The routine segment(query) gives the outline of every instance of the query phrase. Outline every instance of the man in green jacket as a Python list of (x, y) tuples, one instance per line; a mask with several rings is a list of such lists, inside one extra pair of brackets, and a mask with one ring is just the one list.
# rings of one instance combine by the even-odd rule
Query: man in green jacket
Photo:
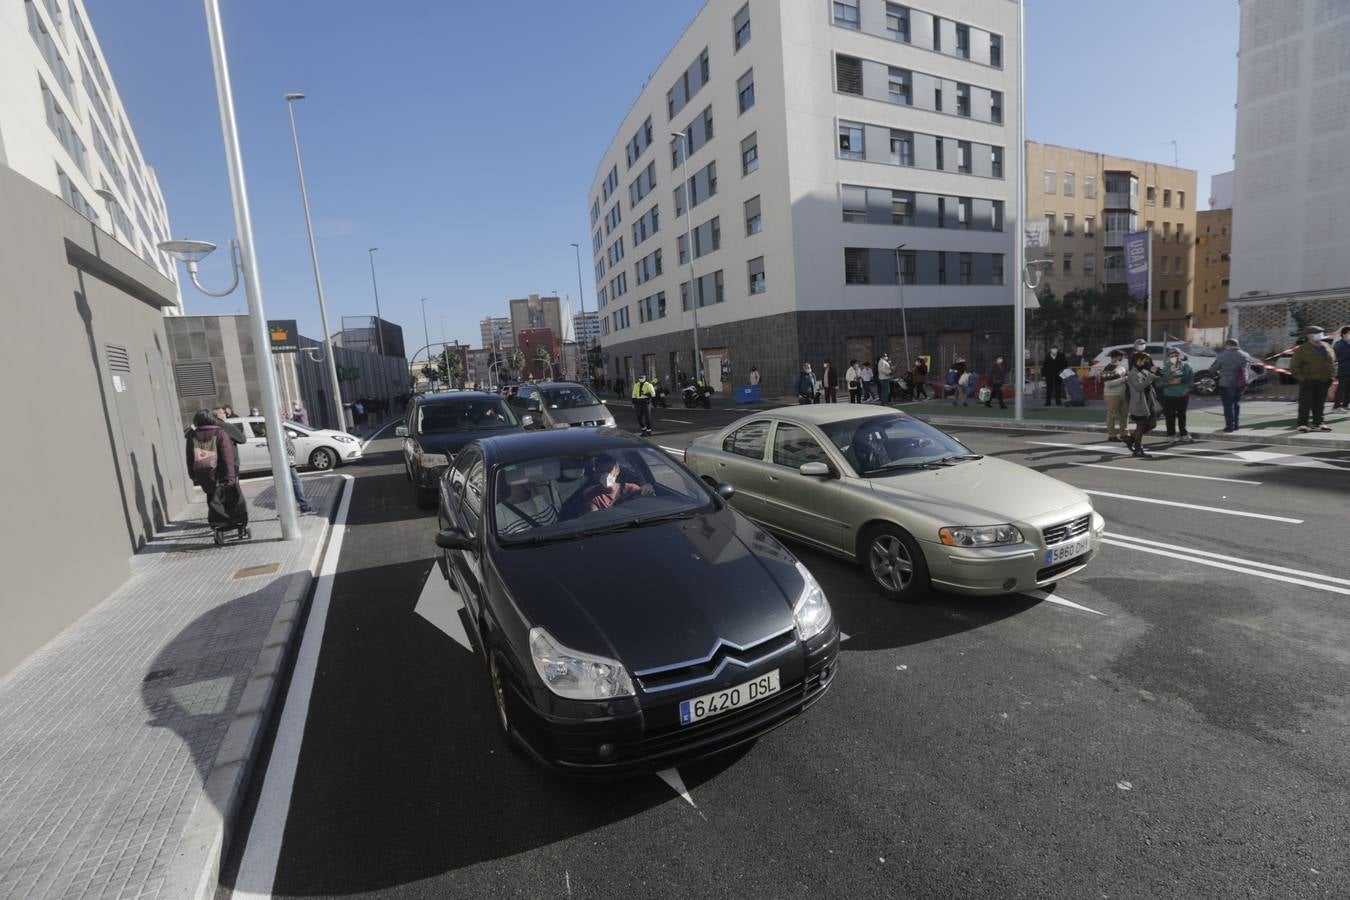
[(1179, 438), (1186, 442), (1193, 442), (1193, 438), (1187, 430), (1186, 417), (1190, 393), (1194, 382), (1194, 370), (1186, 363), (1181, 361), (1180, 353), (1177, 348), (1169, 348), (1165, 364), (1161, 371), (1158, 383), (1160, 390), (1162, 408), (1166, 423), (1166, 434), (1169, 439)]
[(1291, 374), (1299, 383), (1298, 402), (1298, 432), (1306, 433), (1314, 429), (1328, 433), (1332, 429), (1323, 423), (1323, 412), (1326, 398), (1336, 370), (1335, 358), (1332, 350), (1323, 342), (1324, 334), (1321, 326), (1308, 326), (1306, 340), (1295, 350), (1290, 367)]

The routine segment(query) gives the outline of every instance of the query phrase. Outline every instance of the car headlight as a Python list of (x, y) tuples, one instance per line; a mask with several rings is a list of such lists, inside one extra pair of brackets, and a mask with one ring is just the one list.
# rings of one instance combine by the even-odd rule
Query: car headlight
[(342, 443), (356, 443), (357, 439), (349, 435), (332, 435), (332, 440)]
[(631, 679), (622, 664), (614, 660), (573, 650), (558, 643), (542, 627), (534, 627), (529, 634), (530, 654), (536, 670), (546, 686), (554, 693), (564, 698), (580, 700), (602, 700), (631, 696), (635, 693)]
[(1099, 513), (1095, 511), (1092, 514), (1092, 523), (1091, 528), (1093, 532), (1100, 532), (1104, 530), (1106, 525), (1104, 517)]
[(830, 622), (832, 614), (831, 609), (821, 587), (811, 574), (801, 563), (797, 561), (796, 568), (804, 580), (802, 592), (794, 605), (794, 619), (797, 634), (800, 640), (808, 640), (820, 634)]
[(939, 537), (942, 543), (949, 546), (970, 547), (1021, 543), (1024, 539), (1019, 529), (1010, 524), (982, 526), (950, 526), (939, 529)]
[(554, 423), (552, 427), (555, 429), (566, 429), (571, 427), (569, 423), (563, 422)]
[(451, 458), (451, 454), (444, 454), (420, 452), (418, 456), (419, 465), (423, 468), (430, 468), (448, 466)]

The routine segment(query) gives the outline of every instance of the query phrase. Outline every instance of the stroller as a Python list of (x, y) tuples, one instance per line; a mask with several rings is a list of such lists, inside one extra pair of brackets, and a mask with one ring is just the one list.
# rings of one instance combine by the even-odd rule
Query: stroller
[(1086, 405), (1083, 386), (1079, 377), (1074, 369), (1068, 368), (1063, 371), (1060, 376), (1064, 384), (1065, 391), (1068, 397), (1067, 405), (1073, 407), (1082, 407)]
[(904, 372), (890, 384), (890, 402), (911, 402), (915, 395), (912, 372)]

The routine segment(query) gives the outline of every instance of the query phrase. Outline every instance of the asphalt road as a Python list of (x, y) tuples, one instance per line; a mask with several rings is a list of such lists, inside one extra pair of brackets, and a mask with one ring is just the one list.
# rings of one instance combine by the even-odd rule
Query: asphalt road
[[(356, 478), (308, 707), (295, 722), (294, 790), (270, 778), (257, 816), (245, 821), (222, 879), (224, 895), (446, 897), (1343, 896), (1350, 894), (1350, 678), (1350, 574), (1344, 541), (1350, 514), (1350, 453), (1299, 454), (1257, 445), (1187, 444), (1150, 460), (1132, 460), (1096, 435), (951, 428), (970, 447), (1036, 468), (1091, 491), (1112, 535), (1092, 565), (1047, 596), (965, 599), (939, 594), (909, 606), (887, 602), (847, 563), (794, 547), (825, 588), (846, 640), (832, 692), (800, 719), (737, 752), (660, 777), (596, 785), (558, 781), (502, 748), (481, 663), (434, 621), (433, 515), (416, 509), (392, 438), (373, 442)], [(674, 451), (744, 412), (659, 410), (656, 443)], [(283, 736), (272, 753), (272, 771), (294, 750)], [(614, 404), (622, 426), (632, 413)]]

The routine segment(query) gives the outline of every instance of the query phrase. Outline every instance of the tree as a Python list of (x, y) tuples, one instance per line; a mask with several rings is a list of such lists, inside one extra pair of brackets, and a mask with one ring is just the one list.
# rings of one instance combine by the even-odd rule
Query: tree
[(1122, 290), (1101, 291), (1096, 289), (1073, 291), (1061, 298), (1057, 297), (1047, 287), (1038, 297), (1040, 308), (1030, 313), (1028, 323), (1029, 335), (1039, 339), (1046, 348), (1053, 346), (1070, 347), (1083, 346), (1089, 350), (1114, 343), (1124, 343), (1133, 330), (1137, 314), (1136, 303)]
[(524, 353), (518, 348), (514, 348), (507, 357), (508, 370), (517, 376), (525, 369), (526, 362)]
[(537, 347), (535, 353), (535, 366), (541, 377), (553, 378), (553, 360), (545, 347)]

